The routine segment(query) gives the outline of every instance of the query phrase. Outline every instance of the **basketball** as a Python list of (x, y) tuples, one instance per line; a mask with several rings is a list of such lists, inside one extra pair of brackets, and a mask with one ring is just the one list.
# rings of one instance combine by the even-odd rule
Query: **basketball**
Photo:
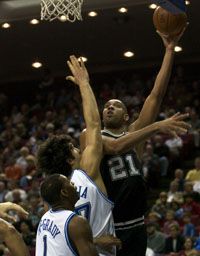
[(156, 29), (157, 30), (162, 33), (166, 35), (175, 35), (179, 34), (186, 25), (187, 21), (187, 16), (185, 13), (173, 14), (171, 13), (159, 6), (159, 7), (156, 8), (153, 15), (153, 22)]

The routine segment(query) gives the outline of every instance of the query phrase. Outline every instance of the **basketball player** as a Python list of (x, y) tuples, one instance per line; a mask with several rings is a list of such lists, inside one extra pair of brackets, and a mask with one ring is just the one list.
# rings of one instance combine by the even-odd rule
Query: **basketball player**
[[(101, 163), (101, 173), (109, 196), (114, 202), (115, 206), (113, 211), (116, 233), (122, 242), (122, 249), (116, 254), (120, 256), (144, 256), (146, 251), (146, 242), (147, 244), (146, 230), (144, 224), (144, 216), (146, 209), (146, 186), (140, 171), (141, 168), (139, 159), (142, 155), (143, 151), (144, 140), (134, 141), (134, 134), (129, 134), (145, 127), (154, 122), (158, 114), (161, 103), (166, 91), (170, 76), (174, 57), (174, 48), (177, 44), (183, 33), (172, 38), (166, 37), (159, 33), (164, 43), (166, 49), (165, 54), (161, 68), (158, 74), (153, 88), (150, 94), (147, 98), (137, 120), (129, 126), (128, 123), (129, 117), (125, 105), (120, 101), (115, 99), (108, 101), (105, 105), (103, 112), (103, 116), (104, 130), (102, 131), (104, 156)], [(80, 138), (81, 149), (84, 149), (85, 141), (84, 132)]]
[(80, 198), (76, 204), (76, 212), (87, 218), (92, 229), (95, 244), (98, 246), (99, 255), (115, 255), (115, 249), (114, 245), (120, 246), (121, 244), (120, 240), (115, 237), (113, 217), (112, 216), (113, 203), (108, 198), (104, 183), (103, 183), (99, 169), (102, 153), (101, 122), (95, 98), (89, 84), (89, 77), (83, 62), (79, 63), (77, 59), (73, 56), (71, 56), (68, 65), (73, 75), (67, 78), (79, 86), (83, 103), (83, 111), (87, 129), (86, 137), (87, 145), (81, 156), (78, 149), (74, 147), (67, 136), (54, 136), (47, 140), (40, 148), (38, 154), (38, 168), (47, 174), (59, 173), (71, 178), (71, 180), (75, 185), (80, 195)]
[(85, 255), (92, 256), (97, 256), (98, 254), (94, 244), (93, 243), (92, 231), (86, 219), (74, 213), (75, 208), (75, 204), (79, 199), (79, 195), (77, 191), (75, 186), (63, 175), (57, 174), (53, 174), (46, 178), (42, 184), (40, 190), (42, 199), (48, 204), (50, 208), (43, 216), (39, 224), (37, 232), (36, 243), (36, 256), (45, 256), (49, 255), (54, 256), (58, 255), (61, 256), (72, 256), (76, 255), (85, 256)]
[(16, 221), (13, 217), (8, 214), (8, 211), (14, 211), (23, 217), (27, 217), (28, 213), (20, 206), (16, 204), (8, 202), (4, 203), (1, 203), (0, 206), (0, 235), (1, 241), (3, 241), (9, 250), (11, 254), (11, 255), (20, 256), (29, 256), (29, 253), (27, 248), (21, 236), (14, 227), (13, 225), (4, 220), (5, 219), (11, 221)]

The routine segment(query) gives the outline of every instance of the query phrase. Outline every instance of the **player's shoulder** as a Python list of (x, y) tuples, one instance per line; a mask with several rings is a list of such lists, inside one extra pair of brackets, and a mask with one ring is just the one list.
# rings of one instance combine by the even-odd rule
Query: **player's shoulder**
[(68, 229), (70, 233), (76, 235), (76, 234), (84, 232), (84, 231), (89, 228), (88, 227), (89, 225), (87, 220), (83, 217), (79, 215), (75, 214), (74, 214), (68, 223)]

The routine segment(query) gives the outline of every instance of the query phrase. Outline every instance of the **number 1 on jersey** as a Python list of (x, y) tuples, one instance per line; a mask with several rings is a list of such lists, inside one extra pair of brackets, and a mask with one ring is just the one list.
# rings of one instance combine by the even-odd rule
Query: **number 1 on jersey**
[(47, 256), (47, 236), (45, 235), (44, 234), (43, 239), (44, 247), (43, 256)]

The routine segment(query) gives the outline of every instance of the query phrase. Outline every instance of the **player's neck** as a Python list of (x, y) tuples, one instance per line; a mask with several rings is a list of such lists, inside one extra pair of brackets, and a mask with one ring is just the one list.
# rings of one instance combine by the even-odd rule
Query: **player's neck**
[(68, 204), (56, 204), (58, 205), (53, 205), (52, 207), (52, 211), (58, 211), (65, 210), (69, 210), (73, 211), (74, 209), (75, 208)]
[(124, 125), (123, 127), (116, 128), (112, 128), (104, 127), (104, 130), (107, 131), (108, 131), (114, 134), (119, 135), (127, 131), (127, 129)]

